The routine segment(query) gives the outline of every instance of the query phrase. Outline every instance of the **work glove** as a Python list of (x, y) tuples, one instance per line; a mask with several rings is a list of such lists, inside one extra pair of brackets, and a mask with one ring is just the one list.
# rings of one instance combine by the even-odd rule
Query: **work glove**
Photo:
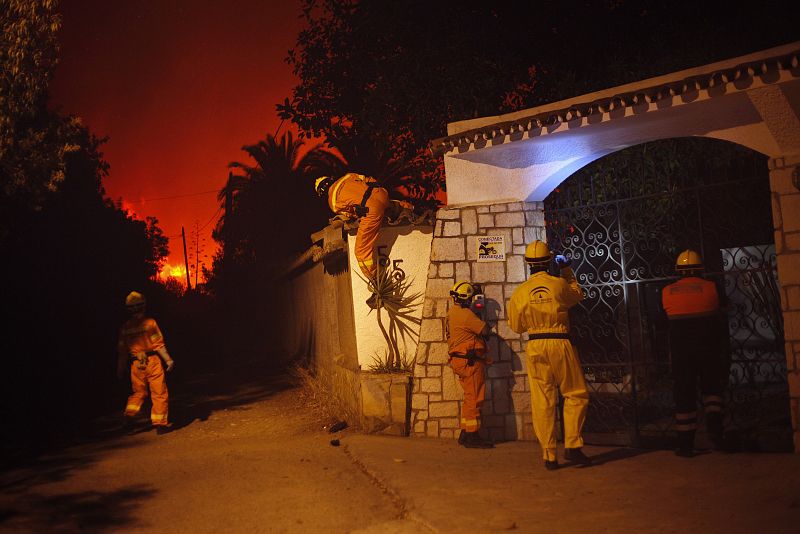
[(570, 266), (571, 264), (571, 259), (563, 255), (556, 255), (554, 259), (554, 261), (556, 265), (559, 269), (562, 269)]
[(166, 372), (170, 372), (174, 367), (174, 362), (167, 351), (165, 347), (156, 350), (166, 366)]

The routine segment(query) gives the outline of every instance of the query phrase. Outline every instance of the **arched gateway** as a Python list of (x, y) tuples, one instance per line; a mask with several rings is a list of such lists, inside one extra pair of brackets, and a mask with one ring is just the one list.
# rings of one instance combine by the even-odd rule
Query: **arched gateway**
[[(578, 273), (591, 288), (577, 342), (587, 355), (585, 372), (593, 390), (593, 407), (587, 427), (597, 441), (638, 444), (668, 435), (670, 424), (660, 398), (668, 399), (668, 358), (660, 348), (658, 320), (648, 309), (660, 282), (669, 278), (663, 253), (670, 248), (660, 237), (690, 231), (711, 261), (735, 306), (729, 321), (733, 367), (731, 397), (737, 428), (774, 432), (800, 452), (800, 148), (800, 42), (507, 115), (463, 121), (448, 125), (448, 136), (432, 142), (432, 151), (444, 154), (449, 206), (437, 213), (414, 376), (410, 426), (412, 435), (451, 437), (457, 434), (460, 391), (448, 367), (443, 325), (449, 288), (456, 279), (466, 278), (484, 284), (500, 336), (490, 341), (495, 363), (489, 375), (484, 427), (498, 439), (532, 439), (527, 382), (520, 354), (524, 352), (524, 341), (507, 327), (504, 305), (512, 290), (526, 277), (522, 257), (525, 243), (535, 238), (548, 238), (553, 248), (575, 249)], [(597, 197), (592, 182), (563, 184), (576, 197), (568, 202), (547, 196), (572, 175), (597, 159), (630, 147), (660, 140), (700, 137), (735, 143), (763, 155), (763, 172), (708, 182), (701, 179), (679, 189), (658, 183), (649, 195), (614, 194)], [(771, 202), (772, 224), (766, 207), (766, 232), (757, 233), (715, 227), (703, 220), (704, 214), (724, 211), (729, 202), (705, 203), (699, 199), (710, 197), (757, 203), (760, 188)], [(661, 234), (642, 235), (631, 229), (643, 218), (656, 216), (663, 211)], [(489, 237), (498, 239), (506, 253), (497, 258), (479, 257), (479, 245)], [(668, 207), (677, 203), (691, 216), (679, 222)], [(747, 236), (732, 241), (724, 232)], [(776, 313), (770, 314), (770, 295), (775, 303)], [(772, 284), (776, 264), (779, 284)]]

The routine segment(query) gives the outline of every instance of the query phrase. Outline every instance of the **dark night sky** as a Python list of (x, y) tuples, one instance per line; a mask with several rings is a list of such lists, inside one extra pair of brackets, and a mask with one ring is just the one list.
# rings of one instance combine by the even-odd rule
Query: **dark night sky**
[(65, 113), (79, 115), (95, 135), (110, 137), (103, 150), (112, 170), (104, 183), (109, 197), (120, 199), (139, 216), (156, 215), (166, 236), (171, 236), (169, 266), (183, 265), (180, 227), (185, 226), (188, 243), (194, 225), (205, 226), (201, 233), (209, 260), (216, 246), (210, 236), (219, 204), (214, 193), (164, 200), (149, 200), (220, 189), (227, 177), (227, 164), (234, 160), (251, 163), (240, 148), (276, 131), (280, 123), (274, 106), (288, 96), (295, 80), (284, 59), (302, 25), (299, 1), (230, 0), (154, 1), (62, 0), (61, 62), (52, 85), (52, 104)]

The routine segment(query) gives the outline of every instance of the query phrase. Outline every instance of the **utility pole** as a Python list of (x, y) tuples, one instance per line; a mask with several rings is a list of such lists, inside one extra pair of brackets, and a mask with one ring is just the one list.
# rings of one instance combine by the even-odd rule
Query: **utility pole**
[(186, 271), (187, 291), (191, 291), (192, 288), (191, 285), (189, 269), (187, 251), (184, 226), (180, 229), (182, 230), (182, 236), (184, 256)]
[(198, 276), (200, 268), (199, 259), (199, 244), (200, 240), (199, 231), (199, 227), (197, 221), (195, 223), (195, 240), (196, 252), (195, 275), (195, 289), (198, 285)]

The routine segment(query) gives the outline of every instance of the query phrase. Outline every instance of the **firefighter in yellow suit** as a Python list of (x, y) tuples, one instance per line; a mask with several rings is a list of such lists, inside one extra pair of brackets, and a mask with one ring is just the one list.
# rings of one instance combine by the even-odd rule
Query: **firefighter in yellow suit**
[(327, 196), (329, 208), (336, 214), (351, 219), (360, 219), (358, 227), (354, 252), (361, 271), (368, 280), (375, 279), (377, 272), (377, 264), (374, 257), (374, 249), (383, 222), (384, 214), (391, 204), (387, 190), (379, 186), (374, 178), (354, 173), (348, 173), (338, 179), (333, 177), (323, 176), (316, 180), (315, 189), (319, 196)]
[(129, 366), (132, 389), (132, 393), (128, 398), (124, 414), (129, 419), (138, 414), (149, 391), (152, 403), (151, 414), (151, 422), (159, 434), (167, 432), (170, 427), (168, 419), (168, 391), (164, 373), (173, 370), (174, 363), (166, 348), (163, 336), (155, 320), (145, 315), (145, 298), (141, 293), (134, 291), (127, 296), (125, 303), (130, 317), (123, 325), (120, 331), (118, 343), (118, 361), (117, 372), (121, 379)]
[(461, 409), (459, 444), (467, 448), (493, 448), (495, 444), (482, 438), (479, 433), (481, 408), (485, 398), (485, 369), (487, 364), (491, 363), (486, 357), (486, 344), (484, 338), (489, 332), (489, 326), (470, 309), (475, 291), (474, 286), (465, 280), (455, 283), (450, 293), (455, 305), (449, 309), (447, 317), (447, 335), (449, 363), (459, 381), (464, 393)]
[(697, 426), (697, 393), (698, 381), (701, 390), (707, 430), (715, 448), (723, 448), (723, 392), (728, 376), (726, 359), (723, 355), (722, 336), (718, 334), (722, 329), (727, 335), (727, 324), (723, 324), (719, 294), (714, 282), (701, 278), (704, 268), (701, 256), (695, 251), (686, 249), (677, 257), (675, 268), (681, 279), (662, 288), (662, 306), (669, 320), (669, 335), (672, 372), (674, 379), (675, 422), (678, 441), (677, 456), (694, 457), (694, 443)]
[(527, 246), (525, 256), (531, 276), (514, 291), (507, 305), (509, 326), (517, 333), (527, 332), (529, 340), (526, 347), (526, 365), (531, 390), (532, 412), (534, 430), (541, 447), (547, 470), (559, 468), (556, 452), (555, 422), (557, 395), (556, 386), (564, 398), (565, 460), (587, 466), (592, 461), (582, 451), (583, 441), (581, 433), (588, 407), (588, 393), (578, 355), (569, 338), (568, 310), (582, 300), (582, 292), (569, 265), (569, 260), (563, 256), (556, 256), (555, 260), (560, 270), (561, 277), (552, 276), (547, 271), (553, 256), (546, 244), (537, 240)]

